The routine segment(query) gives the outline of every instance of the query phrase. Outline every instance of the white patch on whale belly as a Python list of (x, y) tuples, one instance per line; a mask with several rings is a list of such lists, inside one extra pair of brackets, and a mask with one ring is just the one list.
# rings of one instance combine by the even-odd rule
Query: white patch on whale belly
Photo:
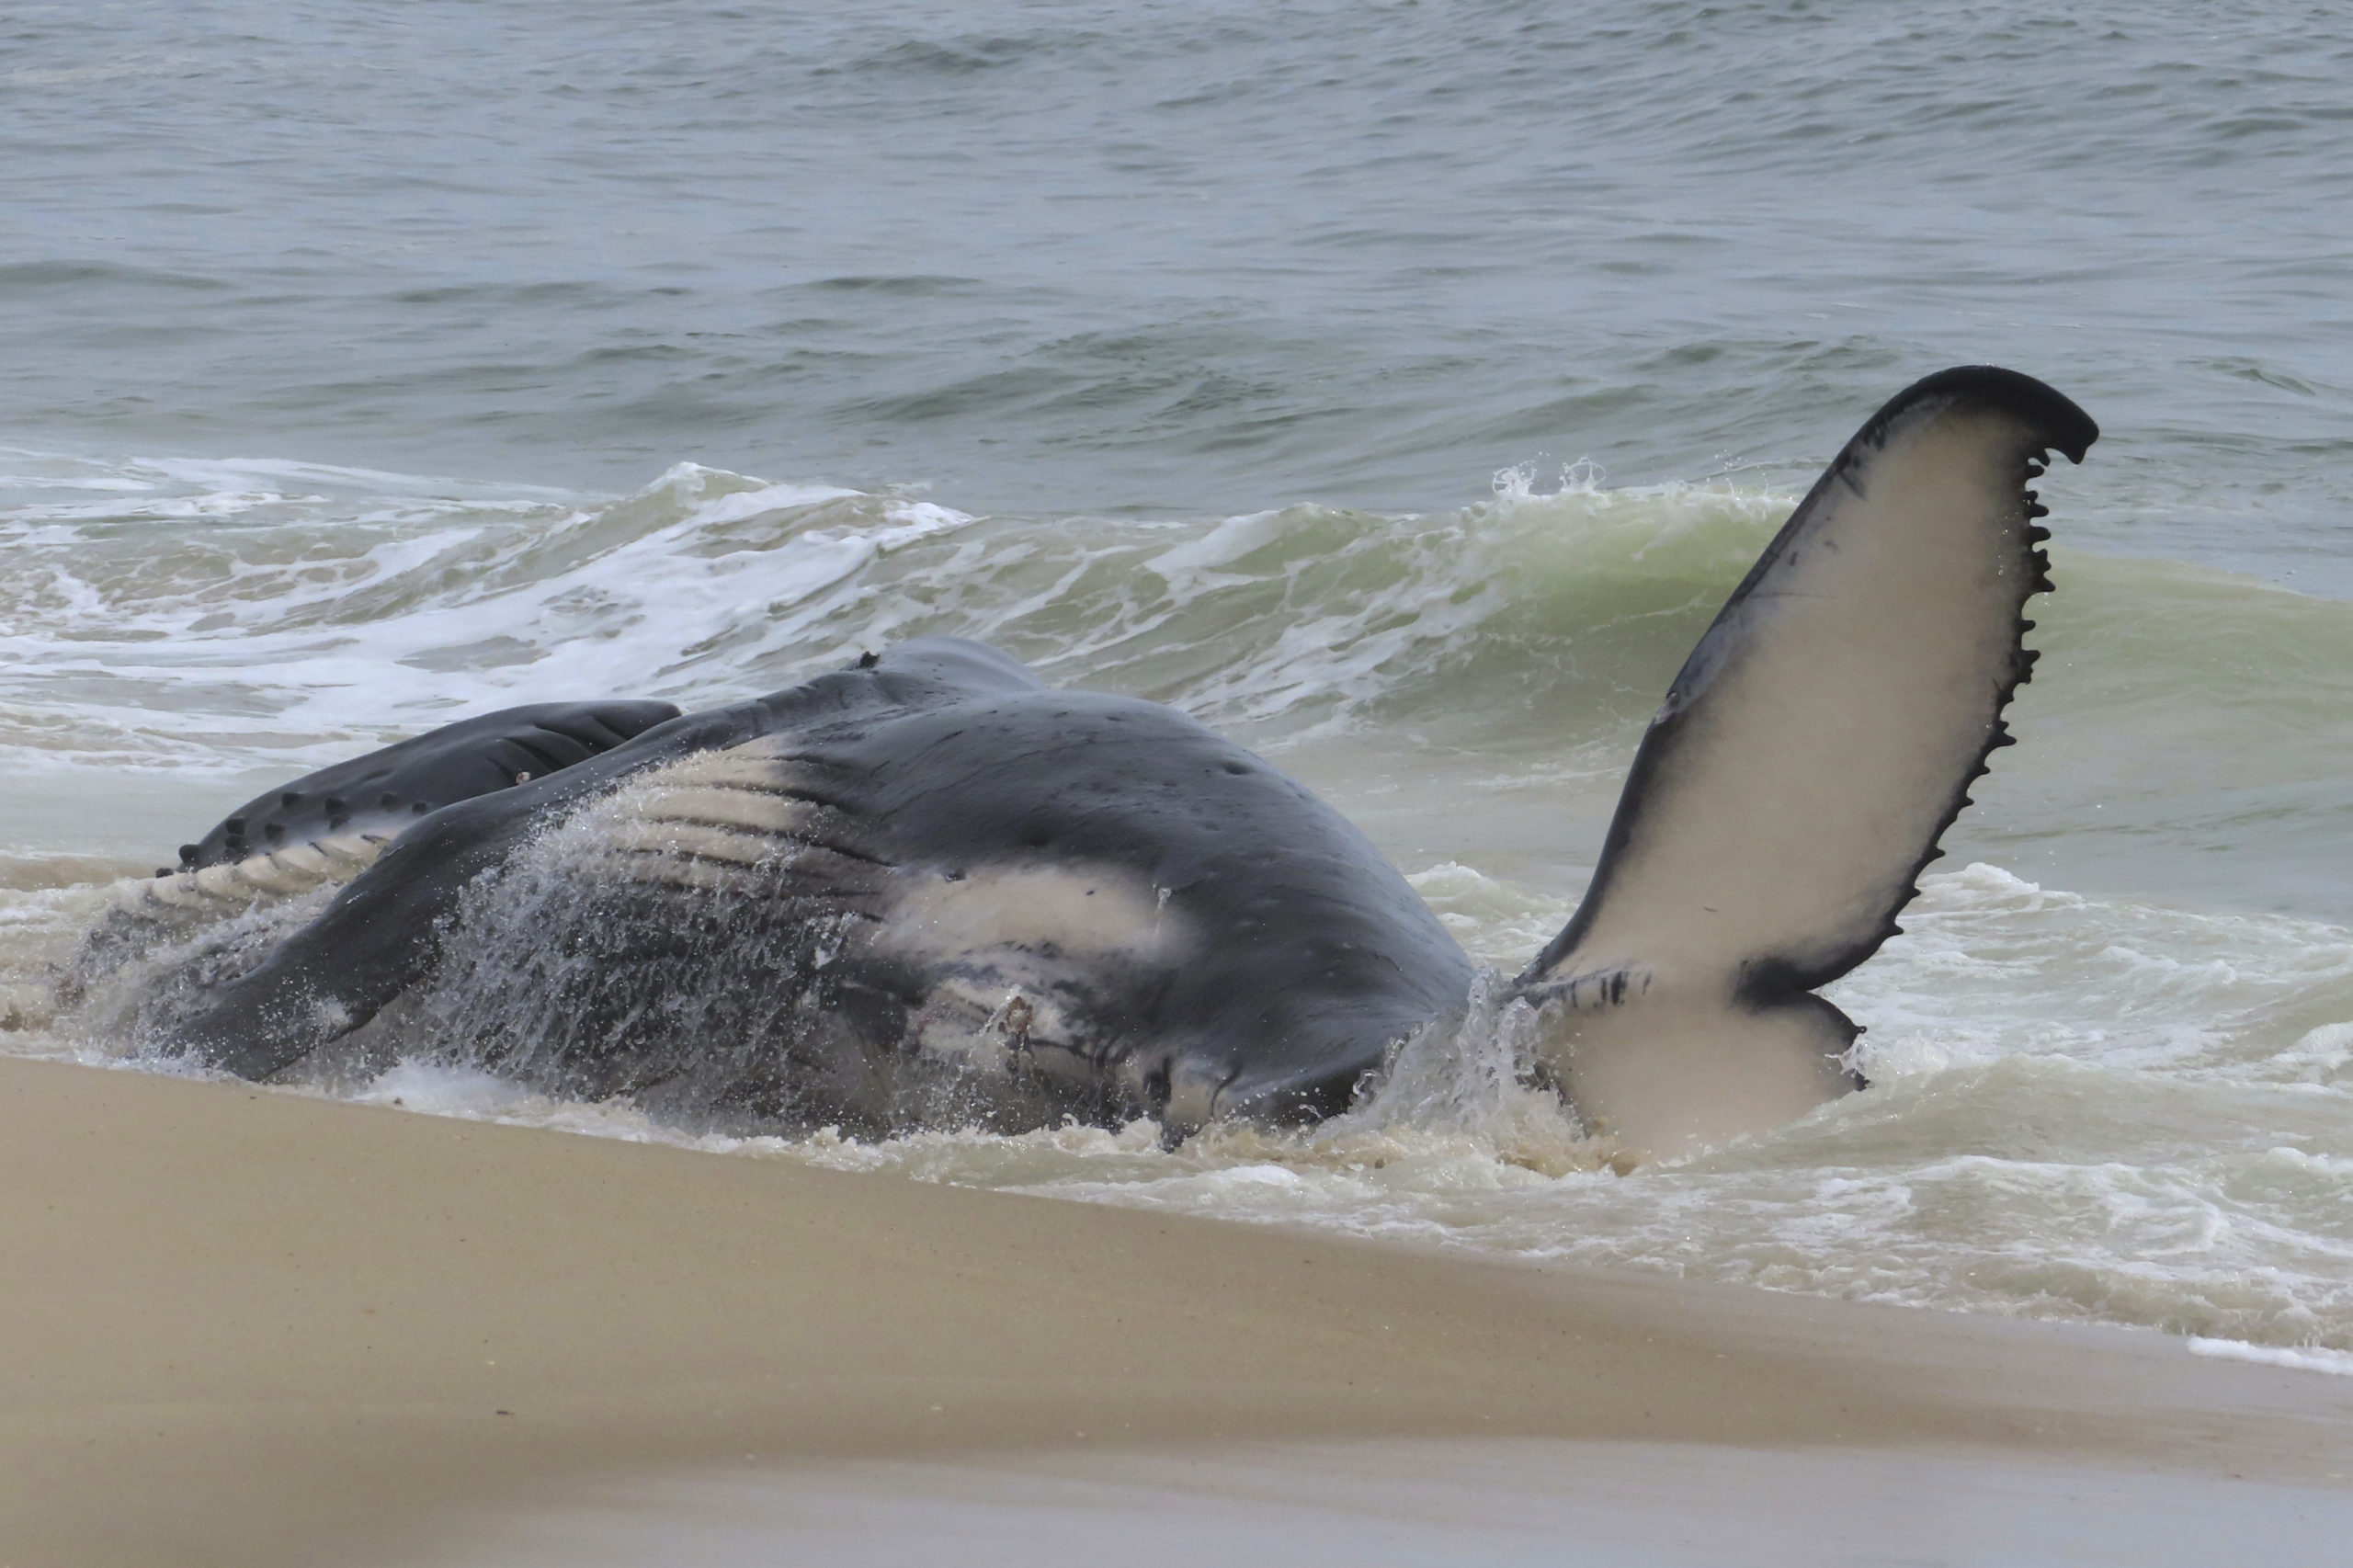
[(1194, 945), (1190, 925), (1142, 878), (1122, 868), (1074, 863), (979, 868), (957, 877), (933, 872), (903, 872), (880, 941), (906, 956), (949, 964), (1011, 951), (1051, 952), (1070, 958), (1126, 958), (1154, 963), (1178, 962)]

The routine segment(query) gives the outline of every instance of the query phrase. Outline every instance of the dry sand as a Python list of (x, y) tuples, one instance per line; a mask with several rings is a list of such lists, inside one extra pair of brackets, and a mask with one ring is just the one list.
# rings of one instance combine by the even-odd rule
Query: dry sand
[(1492, 1263), (1258, 1230), (415, 1115), (218, 1084), (0, 1058), (0, 1563), (11, 1567), (420, 1561), (491, 1513), (571, 1494), (603, 1473), (1166, 1444), (1490, 1437), (1990, 1454), (2342, 1488), (2353, 1468), (2353, 1381), (2200, 1359), (2165, 1337), (1881, 1309), (1658, 1278)]

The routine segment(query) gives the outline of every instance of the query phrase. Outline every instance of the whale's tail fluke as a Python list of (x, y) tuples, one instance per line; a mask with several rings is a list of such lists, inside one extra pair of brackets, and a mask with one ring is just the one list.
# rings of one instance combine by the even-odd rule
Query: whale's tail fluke
[(1991, 367), (1944, 370), (1897, 394), (1847, 444), (1785, 524), (1688, 659), (1640, 745), (1584, 903), (1517, 983), (1544, 1017), (1545, 1064), (1591, 1128), (1664, 1156), (1782, 1122), (1856, 1085), (1841, 1058), (1858, 1029), (1812, 991), (1858, 966), (1881, 945), (1993, 749), (2009, 743), (2000, 715), (2036, 656), (2022, 647), (2026, 599), (2050, 586), (2033, 481), (2053, 448), (2080, 462), (2098, 430), (2075, 403), (2033, 378)]

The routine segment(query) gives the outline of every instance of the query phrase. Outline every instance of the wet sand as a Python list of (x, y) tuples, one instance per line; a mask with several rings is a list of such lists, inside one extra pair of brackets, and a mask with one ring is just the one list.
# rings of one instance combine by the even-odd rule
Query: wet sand
[(2200, 1358), (2167, 1337), (1883, 1309), (1656, 1278), (1500, 1263), (477, 1123), (209, 1083), (0, 1058), (0, 1563), (38, 1565), (429, 1562), (470, 1551), (494, 1521), (658, 1474), (779, 1473), (847, 1463), (1027, 1463), (1048, 1452), (1473, 1438), (1719, 1445), (1777, 1455), (1871, 1454), (2079, 1468), (2202, 1487), (2227, 1480), (2345, 1493), (2353, 1471), (2353, 1381)]

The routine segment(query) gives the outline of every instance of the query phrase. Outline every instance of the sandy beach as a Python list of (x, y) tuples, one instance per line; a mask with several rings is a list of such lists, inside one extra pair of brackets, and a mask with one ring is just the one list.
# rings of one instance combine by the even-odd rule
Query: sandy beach
[(234, 1085), (0, 1059), (0, 1562), (52, 1565), (429, 1562), (473, 1539), (486, 1517), (573, 1495), (605, 1477), (828, 1464), (1366, 1439), (1505, 1438), (1998, 1459), (2341, 1490), (2353, 1468), (2353, 1392), (2342, 1379), (2193, 1358), (2177, 1338), (1852, 1305), (1655, 1278), (1524, 1267), (455, 1119)]

